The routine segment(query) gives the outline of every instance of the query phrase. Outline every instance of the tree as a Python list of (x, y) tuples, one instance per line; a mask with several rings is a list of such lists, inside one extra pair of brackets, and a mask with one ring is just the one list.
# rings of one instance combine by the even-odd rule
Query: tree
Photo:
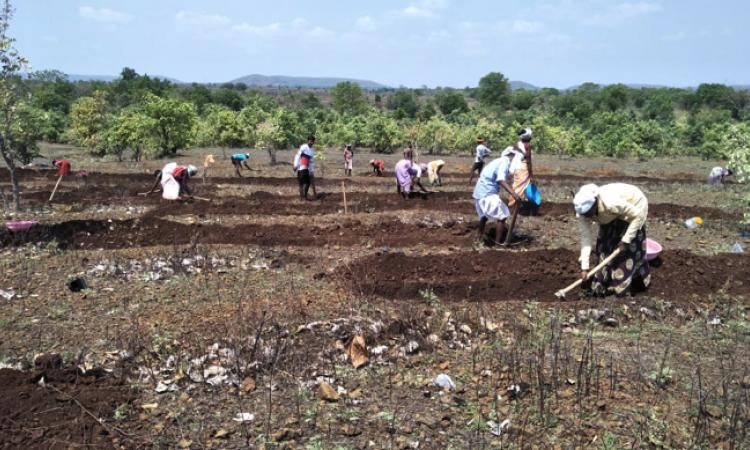
[(393, 95), (389, 96), (386, 102), (386, 107), (391, 110), (395, 111), (395, 116), (397, 119), (406, 118), (415, 118), (419, 108), (417, 97), (413, 91), (409, 90), (398, 90)]
[(23, 114), (19, 114), (19, 109), (22, 109), (23, 85), (20, 74), (27, 66), (27, 60), (21, 56), (14, 46), (15, 40), (9, 37), (7, 33), (13, 13), (12, 7), (9, 0), (4, 0), (0, 5), (0, 153), (10, 173), (14, 204), (16, 210), (20, 210), (20, 191), (16, 174), (16, 161), (23, 160), (29, 157), (29, 152), (32, 151), (22, 138), (18, 139), (15, 132), (20, 128), (24, 127)]
[(356, 115), (365, 112), (367, 105), (367, 101), (359, 85), (353, 82), (346, 81), (337, 84), (330, 90), (331, 100), (331, 104), (334, 110), (342, 114)]
[(535, 97), (534, 93), (525, 89), (518, 89), (512, 93), (512, 105), (515, 110), (527, 110), (531, 108), (534, 103)]
[(104, 145), (104, 138), (103, 133), (110, 118), (108, 112), (108, 107), (104, 91), (95, 91), (91, 96), (79, 98), (71, 107), (70, 117), (71, 123), (71, 127), (69, 131), (70, 137), (73, 142), (85, 148), (94, 155), (101, 155), (105, 152)]
[(242, 109), (243, 105), (243, 100), (239, 93), (235, 90), (223, 88), (216, 91), (211, 95), (213, 103), (223, 105), (230, 109), (234, 111), (238, 111)]
[(403, 140), (403, 132), (394, 119), (380, 113), (372, 113), (367, 117), (366, 126), (364, 133), (364, 138), (365, 144), (377, 152), (385, 152), (392, 153), (395, 146)]
[(154, 130), (157, 140), (158, 156), (174, 156), (177, 151), (190, 145), (196, 134), (197, 117), (196, 109), (193, 104), (174, 99), (162, 98), (150, 93), (147, 93), (142, 108), (143, 113), (153, 121)]
[(439, 110), (445, 115), (467, 112), (469, 109), (463, 94), (453, 89), (444, 89), (436, 94), (434, 100)]
[(510, 86), (508, 80), (502, 73), (496, 72), (491, 72), (480, 79), (477, 91), (477, 97), (480, 103), (484, 106), (492, 108), (506, 109), (511, 105)]
[(111, 118), (104, 134), (104, 138), (108, 153), (116, 156), (120, 162), (126, 150), (131, 149), (133, 161), (140, 161), (143, 153), (156, 150), (157, 144), (154, 132), (156, 129), (156, 123), (153, 119), (137, 109), (124, 110), (119, 114)]
[(609, 85), (602, 89), (599, 96), (600, 109), (613, 112), (618, 110), (623, 109), (627, 106), (629, 88), (622, 84), (615, 84), (613, 85)]

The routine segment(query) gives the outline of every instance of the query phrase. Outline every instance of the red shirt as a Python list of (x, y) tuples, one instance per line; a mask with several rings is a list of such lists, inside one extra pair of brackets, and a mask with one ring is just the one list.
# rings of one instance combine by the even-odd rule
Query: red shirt
[(372, 164), (374, 168), (375, 168), (382, 172), (385, 168), (385, 164), (383, 160), (375, 160)]
[(173, 178), (177, 178), (181, 175), (186, 171), (186, 166), (184, 166), (180, 165), (175, 168), (172, 174)]
[(63, 176), (67, 176), (70, 172), (71, 166), (68, 160), (60, 160), (56, 162), (56, 165), (58, 169), (57, 175), (61, 177)]

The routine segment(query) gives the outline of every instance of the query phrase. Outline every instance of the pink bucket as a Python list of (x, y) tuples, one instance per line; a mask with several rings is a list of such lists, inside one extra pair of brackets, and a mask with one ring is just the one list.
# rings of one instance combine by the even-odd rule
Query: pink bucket
[(659, 256), (663, 249), (661, 245), (657, 242), (651, 239), (647, 238), (646, 241), (646, 258), (649, 262), (653, 260)]
[(38, 221), (13, 221), (9, 222), (6, 222), (6, 226), (9, 230), (14, 231), (25, 231), (38, 224)]

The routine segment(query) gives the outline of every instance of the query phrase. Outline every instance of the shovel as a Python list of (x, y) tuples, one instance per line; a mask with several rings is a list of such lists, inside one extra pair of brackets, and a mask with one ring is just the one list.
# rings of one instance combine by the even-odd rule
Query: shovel
[(521, 206), (521, 202), (517, 201), (516, 202), (509, 226), (506, 234), (506, 238), (504, 244), (506, 246), (510, 245), (518, 214)]
[[(620, 249), (618, 248), (596, 266), (592, 270), (587, 273), (586, 280), (587, 280), (593, 276), (610, 263), (616, 257), (620, 254)], [(565, 298), (566, 294), (580, 285), (584, 281), (579, 278), (579, 279), (565, 288), (558, 291), (554, 294), (558, 298)]]

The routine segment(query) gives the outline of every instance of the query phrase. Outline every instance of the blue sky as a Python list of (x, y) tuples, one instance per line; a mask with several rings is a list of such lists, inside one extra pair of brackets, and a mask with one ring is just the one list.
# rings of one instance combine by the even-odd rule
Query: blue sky
[(10, 32), (35, 69), (55, 68), (70, 73), (115, 75), (126, 65), (141, 73), (158, 74), (186, 81), (221, 82), (251, 73), (308, 76), (336, 76), (369, 79), (394, 86), (475, 86), (480, 77), (491, 71), (500, 71), (510, 79), (526, 81), (541, 86), (566, 87), (587, 81), (602, 83), (624, 82), (687, 86), (707, 82), (750, 84), (750, 6), (742, 0), (709, 1), (697, 0), (530, 0), (526, 1), (484, 0), (315, 0), (215, 0), (211, 2), (192, 0), (15, 0), (16, 13)]

